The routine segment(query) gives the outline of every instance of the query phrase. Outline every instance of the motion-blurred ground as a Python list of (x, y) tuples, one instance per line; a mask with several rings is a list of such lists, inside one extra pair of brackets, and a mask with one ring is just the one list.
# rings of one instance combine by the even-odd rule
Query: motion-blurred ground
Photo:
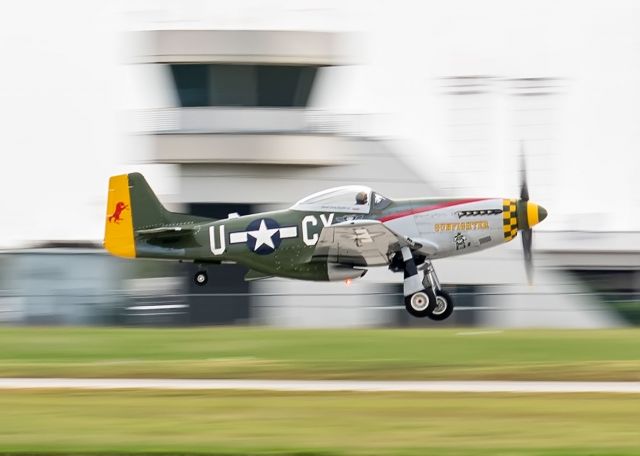
[(460, 329), (428, 330), (284, 330), (235, 327), (231, 328), (165, 329), (97, 328), (8, 328), (0, 330), (0, 377), (108, 377), (326, 379), (372, 379), (405, 380), (437, 379), (452, 380), (640, 380), (640, 329), (612, 330), (520, 330), (501, 331)]

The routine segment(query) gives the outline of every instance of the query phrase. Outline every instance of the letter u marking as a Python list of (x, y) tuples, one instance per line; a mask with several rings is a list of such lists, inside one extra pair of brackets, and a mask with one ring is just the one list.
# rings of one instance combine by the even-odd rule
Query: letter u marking
[(219, 225), (219, 243), (216, 242), (216, 226), (212, 226), (209, 228), (210, 240), (210, 244), (211, 252), (215, 255), (220, 255), (224, 253), (226, 249), (224, 225)]

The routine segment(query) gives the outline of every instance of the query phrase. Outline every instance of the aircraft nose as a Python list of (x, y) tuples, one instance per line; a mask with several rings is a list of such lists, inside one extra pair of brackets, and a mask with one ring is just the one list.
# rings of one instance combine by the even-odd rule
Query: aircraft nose
[(545, 208), (536, 204), (531, 202), (527, 202), (527, 210), (526, 208), (527, 216), (527, 223), (530, 228), (542, 221), (546, 218), (548, 214)]
[(538, 206), (538, 216), (539, 222), (541, 222), (546, 218), (548, 214), (547, 210), (543, 207), (542, 206)]

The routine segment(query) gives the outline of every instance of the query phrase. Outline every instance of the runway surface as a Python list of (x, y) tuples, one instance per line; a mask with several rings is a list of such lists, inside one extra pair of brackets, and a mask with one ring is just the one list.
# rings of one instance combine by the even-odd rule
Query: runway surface
[(58, 388), (73, 389), (166, 389), (189, 390), (247, 390), (327, 392), (338, 391), (373, 392), (457, 392), (480, 393), (629, 393), (640, 394), (640, 382), (609, 382), (509, 381), (369, 381), (347, 380), (253, 380), (225, 379), (82, 379), (60, 378), (0, 378), (0, 389), (54, 389)]

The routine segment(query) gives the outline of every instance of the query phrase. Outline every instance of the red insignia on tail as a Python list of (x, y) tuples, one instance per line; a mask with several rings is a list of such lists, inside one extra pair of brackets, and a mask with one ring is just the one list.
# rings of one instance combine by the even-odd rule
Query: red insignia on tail
[(122, 219), (121, 214), (124, 210), (128, 208), (128, 207), (125, 203), (120, 201), (116, 205), (116, 206), (112, 215), (108, 217), (108, 222), (119, 223)]

